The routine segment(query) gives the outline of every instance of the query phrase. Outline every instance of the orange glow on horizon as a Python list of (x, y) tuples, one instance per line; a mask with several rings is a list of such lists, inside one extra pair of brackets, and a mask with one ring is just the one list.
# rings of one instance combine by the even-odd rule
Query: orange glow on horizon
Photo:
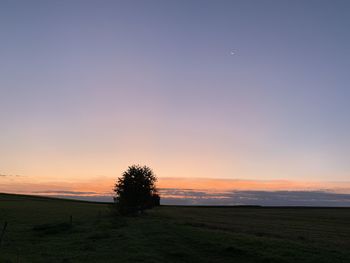
[[(194, 178), (163, 178), (158, 178), (157, 187), (160, 189), (180, 189), (201, 190), (217, 192), (234, 190), (243, 191), (316, 191), (320, 190), (341, 193), (350, 193), (350, 182), (313, 182), (299, 181), (277, 180), (251, 180), (229, 179)], [(84, 181), (65, 182), (43, 181), (34, 181), (29, 178), (23, 177), (16, 177), (12, 178), (1, 178), (0, 192), (17, 193), (37, 193), (61, 191), (82, 192), (104, 195), (112, 195), (115, 182), (115, 178), (101, 177)]]

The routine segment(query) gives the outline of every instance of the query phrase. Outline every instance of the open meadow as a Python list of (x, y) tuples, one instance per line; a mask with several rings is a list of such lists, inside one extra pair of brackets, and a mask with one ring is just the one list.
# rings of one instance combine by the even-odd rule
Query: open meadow
[(110, 204), (84, 202), (27, 196), (0, 194), (0, 218), (1, 230), (8, 221), (0, 249), (0, 263), (51, 262), (243, 262), (319, 262), (350, 262), (350, 208), (280, 208), (258, 207), (200, 207), (160, 206), (138, 217), (119, 217), (112, 214)]

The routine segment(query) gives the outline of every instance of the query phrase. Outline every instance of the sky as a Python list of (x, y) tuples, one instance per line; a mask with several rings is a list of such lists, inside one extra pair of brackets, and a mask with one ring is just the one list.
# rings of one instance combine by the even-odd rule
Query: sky
[[(301, 1), (223, 1), (88, 1), (18, 1), (2, 0), (0, 4), (0, 167), (0, 190), (10, 192), (33, 191), (37, 188), (48, 191), (71, 190), (70, 184), (84, 183), (100, 189), (99, 182), (105, 186), (104, 193), (111, 190), (110, 184), (131, 164), (149, 165), (153, 169), (164, 186), (175, 177), (180, 180), (193, 179), (187, 188), (193, 189), (201, 178), (222, 180), (268, 182), (283, 180), (290, 183), (292, 191), (296, 182), (304, 190), (303, 182), (314, 182), (312, 189), (340, 188), (342, 184), (349, 188), (350, 174), (350, 73), (350, 1), (313, 0)], [(63, 190), (56, 185), (65, 185)]]

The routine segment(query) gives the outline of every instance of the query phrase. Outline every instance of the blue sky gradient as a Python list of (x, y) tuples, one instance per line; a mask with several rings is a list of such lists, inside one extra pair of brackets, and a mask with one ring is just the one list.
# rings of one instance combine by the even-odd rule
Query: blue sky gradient
[(0, 173), (27, 175), (35, 181), (88, 179), (100, 176), (116, 177), (129, 165), (135, 163), (150, 165), (159, 176), (184, 177), (233, 178), (268, 180), (278, 179), (328, 181), (349, 181), (350, 176), (350, 87), (350, 15), (350, 1), (225, 1), (0, 1), (0, 126)]

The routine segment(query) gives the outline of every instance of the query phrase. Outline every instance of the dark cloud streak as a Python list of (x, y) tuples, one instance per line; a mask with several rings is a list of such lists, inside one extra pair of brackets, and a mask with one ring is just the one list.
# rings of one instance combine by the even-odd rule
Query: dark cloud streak
[[(234, 190), (230, 191), (201, 191), (189, 189), (164, 188), (160, 190), (161, 196), (161, 204), (166, 205), (199, 205), (208, 206), (212, 205), (223, 206), (246, 205), (273, 206), (308, 206), (331, 207), (350, 207), (350, 194), (343, 194), (321, 191), (238, 191)], [(31, 192), (34, 194), (46, 195), (63, 198), (102, 202), (113, 202), (112, 193), (102, 193), (85, 191), (49, 191), (43, 191)]]
[(0, 177), (22, 177), (22, 175), (14, 174), (0, 174)]
[(75, 191), (71, 191), (57, 190), (58, 191), (52, 190), (49, 190), (45, 191), (36, 191), (31, 193), (38, 194), (67, 194), (76, 196), (83, 195), (97, 195), (102, 193), (94, 192)]
[(188, 205), (250, 205), (273, 206), (315, 206), (350, 207), (350, 194), (339, 194), (320, 191), (233, 191), (214, 193), (216, 192), (189, 191), (171, 189), (172, 190), (163, 190), (163, 194), (162, 203), (170, 205), (181, 205), (179, 204)]

